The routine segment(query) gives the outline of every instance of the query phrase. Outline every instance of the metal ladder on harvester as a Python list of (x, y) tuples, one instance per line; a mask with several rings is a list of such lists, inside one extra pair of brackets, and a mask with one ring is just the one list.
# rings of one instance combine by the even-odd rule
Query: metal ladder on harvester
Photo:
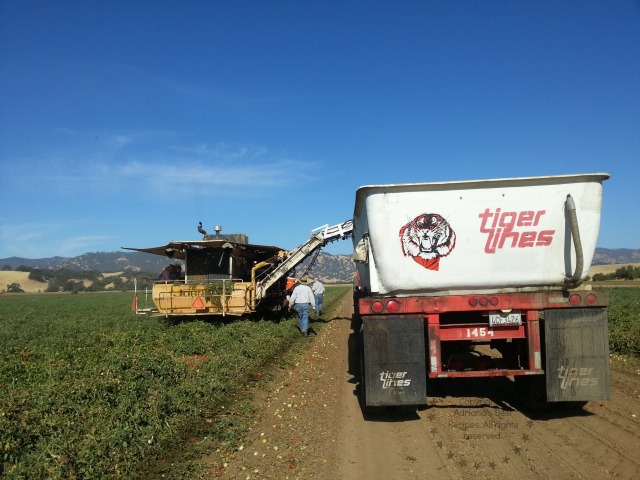
[(276, 282), (303, 261), (310, 255), (320, 248), (335, 240), (342, 240), (350, 237), (353, 232), (353, 220), (349, 220), (339, 224), (332, 226), (327, 225), (311, 230), (311, 236), (306, 242), (294, 249), (285, 253), (284, 260), (266, 274), (260, 281), (256, 282), (255, 298), (257, 302), (264, 298), (268, 289)]

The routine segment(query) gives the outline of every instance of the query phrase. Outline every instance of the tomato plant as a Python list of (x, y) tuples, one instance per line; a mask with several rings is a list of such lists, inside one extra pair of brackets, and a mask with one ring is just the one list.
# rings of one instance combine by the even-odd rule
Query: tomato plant
[[(304, 344), (296, 328), (297, 320), (241, 319), (229, 322), (193, 321), (171, 324), (160, 319), (136, 316), (130, 311), (131, 295), (120, 293), (82, 293), (78, 295), (56, 294), (0, 296), (0, 473), (9, 478), (131, 478), (155, 465), (173, 469), (170, 478), (189, 477), (188, 462), (176, 460), (185, 457), (183, 449), (196, 447), (187, 440), (204, 435), (218, 442), (233, 442), (242, 434), (253, 410), (247, 402), (247, 384), (256, 384), (256, 378), (292, 347)], [(351, 290), (342, 286), (339, 291), (328, 288), (328, 305)]]

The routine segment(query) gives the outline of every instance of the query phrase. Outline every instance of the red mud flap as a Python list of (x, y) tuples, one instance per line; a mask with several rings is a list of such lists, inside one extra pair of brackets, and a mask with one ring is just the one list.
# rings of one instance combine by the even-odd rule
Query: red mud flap
[(422, 405), (426, 404), (426, 371), (424, 321), (423, 316), (396, 315), (388, 317), (380, 316), (364, 317), (362, 327), (362, 341), (361, 346), (363, 390), (365, 406), (385, 406)]
[(550, 309), (545, 311), (544, 329), (546, 358), (546, 378), (547, 400), (551, 402), (608, 400), (610, 396), (610, 377), (608, 335), (608, 321), (606, 308), (581, 308), (577, 309)]

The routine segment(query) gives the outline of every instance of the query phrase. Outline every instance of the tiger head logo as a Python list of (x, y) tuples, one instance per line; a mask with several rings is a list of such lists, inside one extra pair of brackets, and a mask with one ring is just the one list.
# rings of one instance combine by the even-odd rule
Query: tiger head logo
[(455, 233), (449, 224), (443, 217), (438, 214), (432, 213), (426, 213), (420, 215), (402, 227), (399, 233), (402, 245), (403, 255), (412, 257), (414, 261), (428, 269), (433, 270), (439, 270), (439, 264), (440, 258), (449, 255), (455, 246), (455, 242), (456, 238)]

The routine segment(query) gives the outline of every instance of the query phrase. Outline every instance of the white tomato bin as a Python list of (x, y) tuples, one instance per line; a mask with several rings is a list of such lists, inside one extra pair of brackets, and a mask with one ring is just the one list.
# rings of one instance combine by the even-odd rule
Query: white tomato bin
[[(610, 177), (605, 173), (446, 182), (362, 186), (357, 190), (354, 212), (354, 254), (360, 287), (373, 294), (414, 295), (419, 292), (512, 291), (547, 287), (554, 288), (565, 285), (568, 278), (583, 280), (587, 276), (595, 250), (599, 231), (602, 202), (602, 182)], [(578, 231), (573, 228), (569, 210), (574, 210)]]

